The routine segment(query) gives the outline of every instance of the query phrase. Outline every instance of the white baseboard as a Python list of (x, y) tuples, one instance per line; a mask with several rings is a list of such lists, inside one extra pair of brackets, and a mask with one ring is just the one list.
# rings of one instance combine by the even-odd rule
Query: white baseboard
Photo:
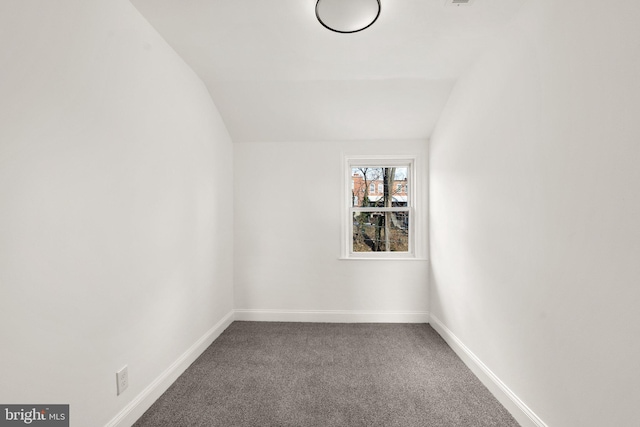
[(175, 381), (234, 320), (234, 313), (232, 310), (221, 320), (208, 331), (163, 372), (148, 386), (116, 415), (105, 427), (129, 427), (137, 421), (137, 420)]
[(428, 323), (429, 319), (429, 312), (401, 312), (379, 311), (323, 310), (289, 310), (247, 309), (235, 309), (235, 320), (248, 321), (285, 322), (314, 322), (337, 323)]
[(435, 316), (431, 313), (429, 324), (435, 329), (454, 351), (470, 369), (491, 392), (497, 399), (511, 414), (522, 427), (547, 427), (547, 425), (514, 393), (456, 336)]

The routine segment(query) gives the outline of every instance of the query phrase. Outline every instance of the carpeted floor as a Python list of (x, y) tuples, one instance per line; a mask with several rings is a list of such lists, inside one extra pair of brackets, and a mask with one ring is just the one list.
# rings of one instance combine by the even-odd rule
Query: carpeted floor
[(357, 324), (234, 322), (185, 372), (136, 423), (135, 427), (248, 426), (375, 426), (438, 427), (461, 426), (519, 426), (516, 422), (428, 324)]

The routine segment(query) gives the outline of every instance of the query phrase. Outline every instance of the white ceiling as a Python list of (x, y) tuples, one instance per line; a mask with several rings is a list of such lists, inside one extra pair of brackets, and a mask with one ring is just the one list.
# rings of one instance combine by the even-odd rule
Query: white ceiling
[(369, 28), (359, 33), (341, 34), (328, 31), (315, 18), (315, 0), (131, 0), (135, 6), (205, 82), (235, 142), (260, 141), (313, 141), (391, 139), (425, 139), (429, 137), (456, 80), (482, 52), (496, 40), (526, 0), (477, 0), (470, 6), (451, 6), (444, 0), (381, 0), (382, 10), (379, 19)]

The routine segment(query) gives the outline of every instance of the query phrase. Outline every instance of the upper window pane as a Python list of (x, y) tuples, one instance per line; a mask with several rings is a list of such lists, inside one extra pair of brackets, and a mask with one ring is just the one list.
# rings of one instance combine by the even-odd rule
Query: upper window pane
[(351, 169), (351, 193), (350, 198), (352, 207), (380, 207), (407, 206), (408, 201), (407, 186), (407, 182), (409, 174), (409, 168), (406, 166), (397, 167), (371, 166), (353, 166)]

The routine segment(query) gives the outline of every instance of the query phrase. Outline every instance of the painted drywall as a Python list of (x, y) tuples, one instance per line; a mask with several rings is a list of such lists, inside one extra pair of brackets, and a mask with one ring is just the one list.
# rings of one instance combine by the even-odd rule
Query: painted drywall
[[(70, 403), (71, 426), (98, 426), (106, 424), (233, 309), (232, 232), (233, 193), (227, 188), (232, 176), (232, 144), (205, 86), (126, 0), (84, 1), (80, 0), (0, 2), (0, 379), (0, 403)], [(129, 368), (129, 389), (116, 398), (115, 372), (126, 364)]]
[(430, 144), (431, 314), (441, 322), (548, 426), (637, 426), (640, 394), (640, 285), (640, 125), (638, 120), (640, 60), (640, 3), (628, 1), (619, 3), (543, 0), (530, 3), (497, 46), (458, 82)]
[[(275, 320), (375, 321), (424, 320), (428, 305), (427, 261), (368, 261), (340, 260), (343, 185), (342, 170), (344, 154), (380, 155), (385, 154), (416, 154), (423, 160), (420, 178), (426, 191), (426, 143), (422, 141), (375, 141), (371, 142), (234, 143), (235, 276), (235, 301), (241, 317)], [(426, 193), (422, 197), (421, 213), (426, 214)]]

